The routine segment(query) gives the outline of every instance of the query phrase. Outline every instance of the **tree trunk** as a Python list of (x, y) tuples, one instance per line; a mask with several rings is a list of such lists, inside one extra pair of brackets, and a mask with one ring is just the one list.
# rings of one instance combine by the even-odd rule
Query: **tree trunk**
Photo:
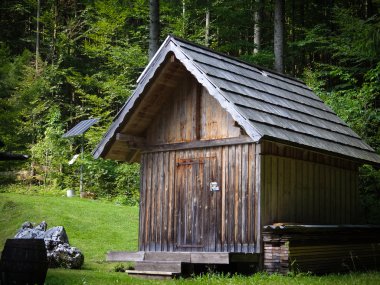
[(40, 0), (37, 0), (37, 9), (36, 26), (36, 48), (35, 53), (36, 51), (35, 58), (35, 67), (37, 73), (38, 71), (38, 63), (39, 57), (40, 39), (40, 30), (39, 32), (40, 26)]
[(208, 48), (209, 46), (209, 40), (210, 24), (210, 11), (208, 7), (207, 6), (206, 13), (206, 19), (205, 23), (206, 21), (205, 30), (205, 44)]
[(186, 4), (185, 0), (182, 0), (182, 37), (186, 38)]
[(285, 10), (284, 12), (285, 6), (285, 0), (275, 0), (274, 23), (274, 52), (275, 58), (274, 69), (278, 72), (283, 73), (284, 71), (284, 35), (285, 31), (284, 26)]
[(54, 65), (56, 56), (56, 47), (57, 37), (58, 19), (58, 1), (56, 0), (53, 3), (54, 18), (53, 29), (52, 45), (51, 54), (51, 61), (52, 65)]
[(159, 47), (159, 36), (160, 32), (159, 23), (159, 0), (149, 0), (150, 14), (150, 24), (149, 31), (150, 29), (149, 46), (149, 59), (152, 59)]
[(262, 14), (263, 4), (263, 0), (256, 0), (256, 9), (254, 15), (254, 53), (258, 53), (260, 51), (261, 47), (261, 30)]

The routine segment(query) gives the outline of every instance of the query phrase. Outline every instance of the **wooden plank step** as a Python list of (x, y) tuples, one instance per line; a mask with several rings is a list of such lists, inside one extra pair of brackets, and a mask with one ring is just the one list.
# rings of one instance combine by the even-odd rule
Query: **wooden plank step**
[(174, 272), (170, 272), (162, 271), (164, 272), (157, 271), (153, 271), (135, 270), (126, 270), (125, 272), (129, 275), (134, 277), (138, 277), (146, 279), (170, 279), (175, 277), (179, 275), (179, 274)]
[(229, 257), (229, 253), (217, 252), (216, 253), (212, 252), (192, 252), (191, 255), (191, 261), (189, 262), (196, 264), (229, 264), (230, 262)]
[(135, 263), (135, 270), (140, 271), (150, 271), (154, 272), (155, 271), (160, 272), (164, 272), (181, 273), (182, 268), (182, 264), (181, 262), (161, 261), (140, 261)]
[(191, 257), (190, 252), (145, 252), (145, 261), (168, 261), (179, 262), (190, 263)]
[(142, 251), (137, 252), (117, 251), (111, 251), (107, 253), (106, 257), (106, 261), (111, 262), (132, 262), (143, 261), (145, 253)]

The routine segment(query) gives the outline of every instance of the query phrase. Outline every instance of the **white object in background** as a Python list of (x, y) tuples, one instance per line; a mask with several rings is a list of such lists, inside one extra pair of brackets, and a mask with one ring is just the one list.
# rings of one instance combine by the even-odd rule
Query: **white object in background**
[(79, 154), (75, 154), (72, 158), (68, 163), (70, 165), (71, 165), (76, 161), (79, 156)]
[(71, 197), (75, 196), (75, 191), (71, 189), (68, 189), (67, 192), (67, 197)]

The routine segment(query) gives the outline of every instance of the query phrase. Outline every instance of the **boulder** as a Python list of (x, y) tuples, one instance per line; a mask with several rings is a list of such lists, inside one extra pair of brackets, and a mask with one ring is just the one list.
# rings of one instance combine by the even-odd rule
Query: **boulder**
[(44, 221), (40, 223), (40, 224), (33, 228), (33, 224), (31, 222), (27, 222), (23, 223), (21, 229), (17, 233), (14, 238), (19, 239), (44, 239), (45, 247), (46, 247), (49, 266), (51, 268), (61, 267), (65, 268), (74, 269), (78, 269), (82, 266), (84, 261), (84, 257), (80, 250), (74, 247), (70, 246), (68, 237), (66, 232), (63, 226), (58, 226), (48, 229), (47, 228), (47, 223)]
[(48, 229), (45, 233), (44, 236), (45, 245), (47, 249), (48, 250), (52, 250), (56, 247), (61, 244), (69, 244), (68, 236), (67, 235), (65, 230), (63, 226), (59, 226)]
[(34, 228), (33, 229), (33, 225), (31, 222), (27, 222), (23, 223), (21, 228), (17, 233), (14, 238), (19, 239), (43, 239), (45, 234), (45, 230), (47, 225), (45, 221), (43, 221), (43, 222)]
[(72, 269), (80, 269), (83, 264), (84, 260), (84, 256), (83, 255), (77, 248), (73, 247), (66, 243), (62, 244), (60, 244), (51, 251), (49, 251), (48, 256), (49, 266), (50, 268), (61, 267)]

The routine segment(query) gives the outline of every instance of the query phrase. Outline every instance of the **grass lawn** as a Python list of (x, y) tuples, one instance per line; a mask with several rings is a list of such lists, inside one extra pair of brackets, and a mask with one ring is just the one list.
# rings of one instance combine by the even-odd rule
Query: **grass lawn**
[(247, 277), (239, 276), (223, 276), (212, 274), (185, 279), (169, 280), (164, 281), (154, 280), (143, 280), (130, 277), (126, 274), (114, 272), (115, 264), (105, 263), (105, 253), (110, 250), (128, 250), (133, 251), (137, 249), (138, 222), (138, 207), (119, 206), (109, 202), (55, 196), (27, 195), (8, 193), (0, 193), (0, 244), (1, 250), (7, 238), (12, 238), (23, 222), (28, 221), (39, 223), (45, 219), (49, 227), (61, 225), (65, 227), (71, 245), (77, 247), (84, 253), (85, 263), (82, 270), (49, 269), (46, 284), (52, 285), (69, 284), (97, 284), (101, 285), (110, 284), (221, 284), (328, 284), (336, 285), (342, 284), (380, 284), (380, 272), (364, 273), (355, 273), (342, 275), (314, 276), (301, 275), (289, 276), (268, 275), (259, 273)]

